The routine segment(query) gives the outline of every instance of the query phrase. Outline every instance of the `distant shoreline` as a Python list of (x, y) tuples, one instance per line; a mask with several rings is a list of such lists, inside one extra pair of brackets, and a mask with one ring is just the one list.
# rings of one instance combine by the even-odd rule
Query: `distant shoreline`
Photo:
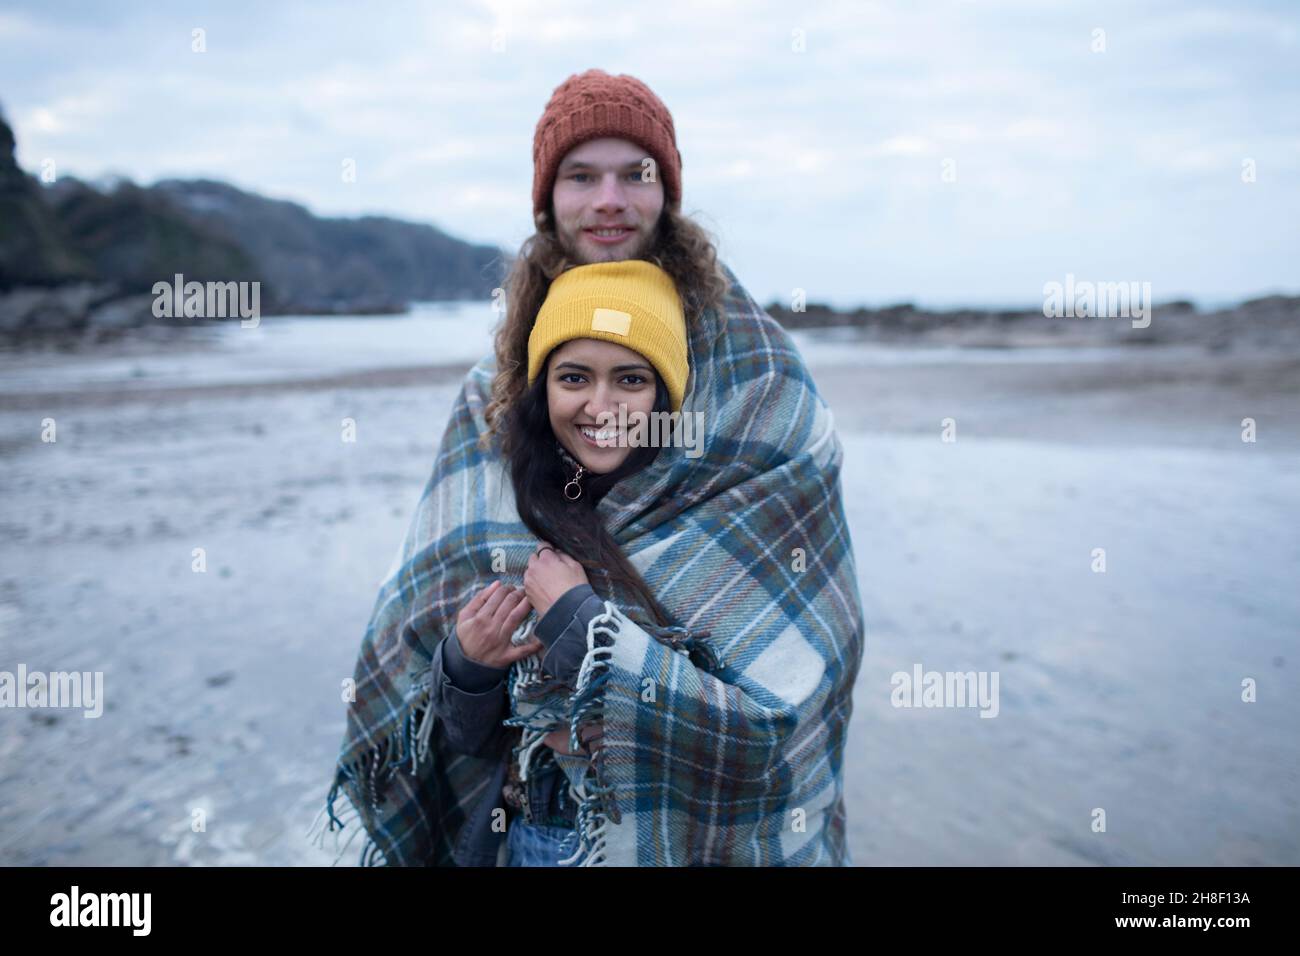
[[(868, 344), (973, 348), (1071, 348), (1173, 345), (1197, 346), (1215, 353), (1244, 348), (1300, 354), (1300, 296), (1275, 295), (1246, 300), (1229, 307), (1201, 312), (1193, 302), (1180, 300), (1152, 305), (1144, 327), (1129, 318), (1046, 316), (1043, 309), (994, 309), (963, 307), (940, 310), (927, 309), (908, 303), (877, 308), (838, 309), (813, 302), (798, 312), (776, 302), (764, 307), (774, 319), (789, 331), (843, 330), (856, 332), (855, 341)], [(62, 323), (16, 323), (7, 330), (0, 323), (0, 350), (20, 354), (42, 350), (92, 352), (118, 344), (148, 343), (167, 348), (174, 331), (216, 329), (232, 319), (135, 319), (124, 322), (120, 316), (115, 321), (70, 327)], [(306, 320), (387, 318), (412, 315), (423, 307), (443, 305), (453, 309), (479, 300), (415, 300), (402, 310), (314, 313), (268, 310), (264, 317)], [(41, 311), (66, 308), (60, 299), (85, 297), (73, 287), (44, 290), (45, 301), (27, 291), (0, 293), (0, 306), (8, 296), (29, 295), (26, 308)]]
[(1081, 317), (1047, 316), (1043, 309), (1001, 310), (973, 308), (927, 310), (908, 303), (881, 308), (860, 308), (847, 311), (812, 302), (799, 312), (773, 302), (766, 311), (787, 329), (807, 330), (840, 328), (857, 329), (862, 341), (883, 344), (930, 344), (989, 348), (1024, 347), (1144, 346), (1174, 344), (1203, 346), (1214, 352), (1244, 346), (1300, 352), (1300, 296), (1273, 295), (1244, 301), (1229, 308), (1202, 312), (1191, 301), (1176, 301), (1153, 305), (1145, 327), (1127, 317)]

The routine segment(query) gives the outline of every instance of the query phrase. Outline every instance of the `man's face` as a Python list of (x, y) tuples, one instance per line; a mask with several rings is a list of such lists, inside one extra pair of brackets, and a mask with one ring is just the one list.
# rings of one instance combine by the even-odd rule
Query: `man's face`
[[(654, 181), (643, 181), (643, 172), (648, 154), (644, 148), (620, 138), (600, 138), (581, 143), (567, 153), (559, 165), (552, 195), (558, 239), (570, 258), (581, 264), (638, 258), (652, 247), (664, 201), (664, 190), (656, 168)], [(597, 230), (613, 230), (614, 236), (601, 235)]]

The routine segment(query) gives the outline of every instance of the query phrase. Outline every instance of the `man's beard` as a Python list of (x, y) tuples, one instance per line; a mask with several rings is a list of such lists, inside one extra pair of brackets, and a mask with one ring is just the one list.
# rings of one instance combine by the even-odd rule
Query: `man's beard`
[(576, 239), (572, 239), (562, 230), (557, 228), (556, 232), (557, 240), (568, 258), (580, 264), (591, 264), (595, 262), (618, 261), (642, 257), (654, 244), (655, 235), (646, 236), (638, 229), (634, 239), (611, 250), (609, 255), (593, 259), (583, 246), (579, 245)]

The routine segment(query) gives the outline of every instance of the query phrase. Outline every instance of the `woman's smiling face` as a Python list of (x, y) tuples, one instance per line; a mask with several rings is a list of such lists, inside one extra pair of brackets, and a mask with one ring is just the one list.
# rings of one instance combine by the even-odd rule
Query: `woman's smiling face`
[[(609, 341), (583, 338), (564, 342), (551, 354), (547, 368), (547, 397), (550, 423), (558, 441), (591, 473), (604, 474), (618, 468), (633, 450), (618, 434), (619, 405), (626, 405), (627, 417), (638, 411), (648, 415), (654, 409), (657, 377), (652, 365), (636, 351)], [(602, 413), (612, 416), (612, 424), (602, 430), (601, 423), (610, 419)], [(605, 430), (606, 436), (598, 439), (590, 436)]]

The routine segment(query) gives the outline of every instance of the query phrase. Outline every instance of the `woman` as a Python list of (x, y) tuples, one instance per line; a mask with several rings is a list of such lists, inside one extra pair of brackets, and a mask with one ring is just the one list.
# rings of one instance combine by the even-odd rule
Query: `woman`
[[(505, 683), (516, 662), (570, 689), (587, 649), (588, 624), (605, 606), (589, 577), (589, 571), (618, 593), (630, 593), (663, 626), (671, 619), (605, 528), (595, 506), (621, 480), (652, 464), (660, 450), (652, 443), (633, 448), (618, 422), (680, 410), (689, 370), (685, 315), (671, 276), (648, 261), (630, 260), (573, 267), (554, 279), (528, 340), (528, 387), (506, 413), (502, 449), (508, 464), (519, 517), (542, 543), (529, 561), (521, 589), (494, 583), (477, 593), (460, 613), (455, 630), (434, 655), (434, 708), (464, 753), (478, 754), (495, 745), (507, 750), (497, 733), (519, 682)], [(575, 804), (568, 785), (578, 785), (590, 752), (569, 747), (570, 728), (564, 726), (510, 748), (505, 800), (512, 809), (507, 838), (507, 865), (560, 865), (576, 856)], [(517, 644), (511, 640), (532, 610), (537, 616), (533, 634)], [(588, 735), (581, 743), (598, 748), (599, 739)]]

